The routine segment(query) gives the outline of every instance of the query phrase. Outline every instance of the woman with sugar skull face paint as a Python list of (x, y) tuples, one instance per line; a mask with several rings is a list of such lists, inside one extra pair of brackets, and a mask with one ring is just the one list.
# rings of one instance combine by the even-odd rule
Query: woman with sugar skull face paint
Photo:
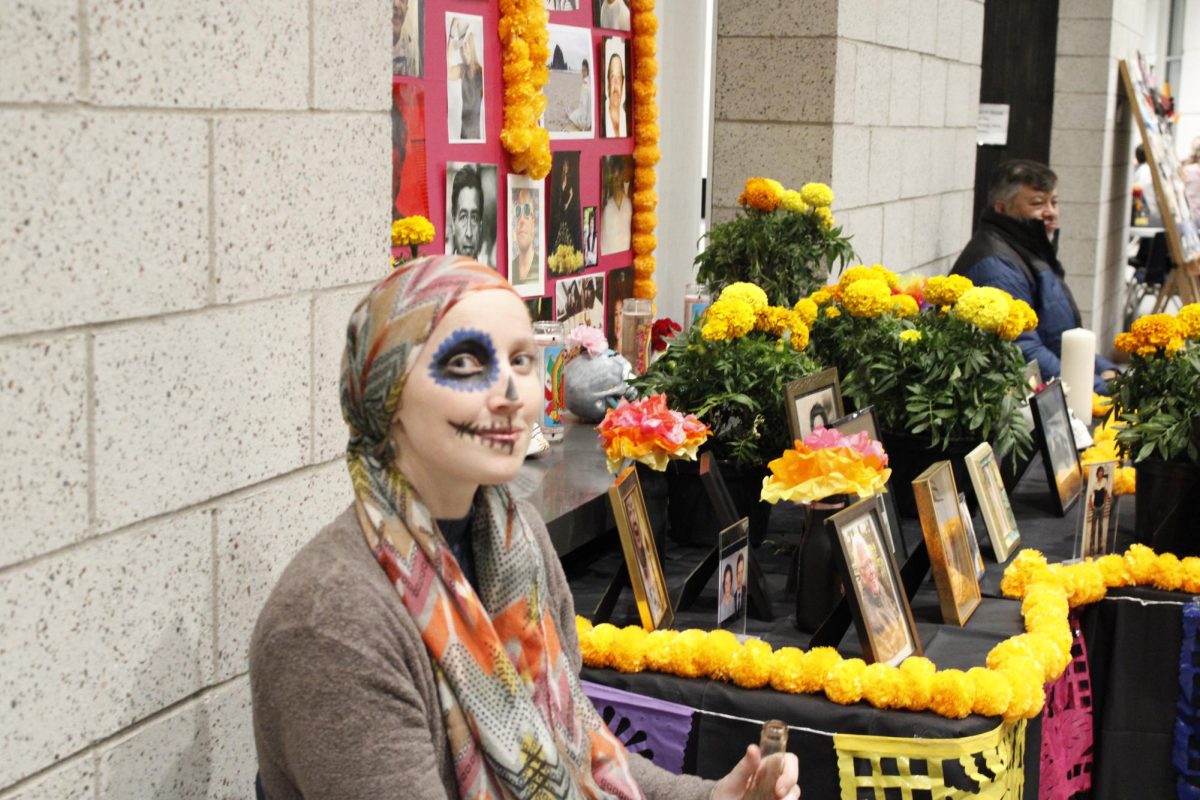
[(571, 596), (542, 521), (534, 508), (513, 498), (505, 485), (520, 471), (541, 393), (529, 314), (509, 284), (493, 270), (463, 257), (434, 256), (410, 261), (376, 286), (354, 310), (348, 327), (341, 382), (342, 410), (350, 430), (347, 458), (355, 502), (297, 554), (280, 579), (258, 621), (251, 645), (251, 682), (256, 742), (262, 783), (271, 799), (320, 798), (742, 797), (757, 780), (756, 797), (798, 797), (795, 757), (760, 759), (756, 748), (719, 784), (667, 773), (640, 756), (628, 756), (578, 686), (580, 661)]

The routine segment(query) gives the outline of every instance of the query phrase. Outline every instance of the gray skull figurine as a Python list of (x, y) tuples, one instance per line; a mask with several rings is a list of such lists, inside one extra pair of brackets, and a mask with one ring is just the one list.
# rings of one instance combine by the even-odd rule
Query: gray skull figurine
[(581, 421), (587, 423), (597, 423), (603, 420), (611, 398), (613, 405), (620, 396), (631, 400), (636, 397), (636, 391), (626, 383), (626, 376), (633, 374), (629, 362), (620, 355), (609, 351), (607, 355), (593, 356), (583, 352), (569, 361), (563, 371), (564, 402), (567, 409)]

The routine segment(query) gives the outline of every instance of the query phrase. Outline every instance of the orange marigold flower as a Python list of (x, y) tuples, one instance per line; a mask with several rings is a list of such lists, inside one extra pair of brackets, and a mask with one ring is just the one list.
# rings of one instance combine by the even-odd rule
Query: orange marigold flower
[(768, 213), (773, 211), (779, 207), (781, 200), (780, 194), (768, 179), (760, 177), (751, 177), (746, 181), (744, 189), (738, 200), (738, 204)]

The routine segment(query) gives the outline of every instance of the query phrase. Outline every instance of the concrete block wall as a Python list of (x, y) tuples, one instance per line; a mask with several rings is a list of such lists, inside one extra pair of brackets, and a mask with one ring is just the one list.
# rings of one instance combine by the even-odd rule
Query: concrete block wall
[(326, 0), (267, 0), (253, 4), (180, 0), (131, 6), (118, 0), (7, 2), (0, 37), (0, 242), (0, 519), (0, 698), (0, 800), (47, 798), (252, 798), (255, 767), (245, 654), (257, 611), (291, 554), (350, 501), (336, 384), (345, 319), (357, 298), (388, 270), (390, 3), (380, 0), (347, 5)]
[(862, 262), (883, 264), (900, 272), (945, 273), (970, 236), (983, 22), (982, 0), (824, 0), (818, 3), (784, 4), (763, 0), (719, 4), (714, 137), (714, 220), (732, 217), (745, 177), (758, 174), (772, 176), (792, 186), (808, 180), (828, 181), (835, 193), (834, 216), (851, 236)]
[(1050, 163), (1059, 176), (1060, 219), (1061, 227), (1059, 255), (1081, 312), (1083, 324), (1097, 332), (1099, 350), (1106, 351), (1121, 324), (1127, 256), (1126, 247), (1133, 148), (1137, 137), (1119, 78), (1118, 62), (1136, 51), (1141, 44), (1145, 12), (1143, 0), (1107, 0), (1091, 3), (1064, 3), (1060, 5)]

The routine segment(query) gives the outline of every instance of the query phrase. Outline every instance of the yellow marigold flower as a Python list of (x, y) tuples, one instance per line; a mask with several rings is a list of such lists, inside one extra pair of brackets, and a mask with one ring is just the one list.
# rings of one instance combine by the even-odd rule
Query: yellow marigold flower
[(612, 643), (610, 660), (612, 667), (622, 672), (631, 673), (643, 671), (645, 664), (645, 646), (648, 634), (641, 626), (630, 625), (620, 630)]
[(778, 181), (770, 178), (765, 178), (763, 179), (766, 183), (777, 195), (782, 196), (786, 188)]
[(743, 336), (755, 328), (756, 316), (754, 309), (743, 300), (735, 297), (716, 301), (704, 315), (704, 323), (701, 334), (704, 339), (712, 341), (720, 341)]
[(946, 276), (935, 276), (928, 279), (924, 287), (924, 296), (927, 303), (939, 306), (954, 305), (965, 292), (973, 287), (973, 283), (966, 277), (959, 275), (948, 275)]
[(674, 639), (679, 635), (679, 631), (668, 629), (659, 629), (648, 634), (644, 644), (645, 664), (648, 669), (660, 672), (668, 671), (670, 666), (670, 646)]
[(1150, 583), (1155, 570), (1156, 554), (1152, 548), (1142, 544), (1134, 544), (1126, 552), (1124, 556), (1132, 584), (1141, 585)]
[(825, 305), (832, 300), (832, 296), (830, 292), (824, 289), (820, 289), (813, 292), (808, 299), (809, 299), (818, 307)]
[(1036, 329), (1038, 321), (1037, 315), (1026, 301), (1017, 299), (1011, 300), (1007, 317), (996, 331), (1001, 338), (1007, 341), (1012, 341), (1022, 334)]
[(904, 661), (899, 668), (904, 681), (900, 701), (902, 707), (914, 711), (921, 711), (929, 707), (932, 691), (933, 679), (937, 669), (928, 658), (917, 656), (911, 656)]
[(810, 331), (808, 326), (803, 323), (797, 316), (794, 316), (791, 328), (790, 343), (793, 349), (797, 351), (803, 351), (808, 345), (810, 338)]
[(973, 708), (975, 696), (975, 684), (963, 671), (955, 669), (945, 669), (937, 672), (933, 677), (930, 705), (930, 709), (942, 716), (953, 719), (962, 719), (969, 715)]
[(767, 642), (757, 639), (750, 639), (735, 653), (730, 670), (730, 676), (734, 683), (743, 688), (755, 689), (766, 685), (772, 675), (772, 648)]
[(899, 276), (895, 273), (880, 264), (875, 264), (870, 267), (876, 274), (875, 276), (884, 280), (892, 290), (898, 290), (900, 286)]
[(819, 219), (821, 226), (824, 230), (830, 230), (835, 224), (835, 220), (834, 216), (828, 207), (818, 207), (814, 209)]
[(862, 658), (852, 658), (842, 661), (834, 666), (825, 683), (824, 690), (827, 697), (835, 703), (846, 705), (857, 702), (862, 699), (863, 693), (862, 678), (866, 665)]
[(866, 318), (874, 318), (887, 311), (891, 305), (891, 291), (883, 280), (874, 277), (869, 279), (858, 280), (843, 289), (842, 303), (846, 310), (855, 317)]
[(994, 332), (998, 330), (1008, 317), (1010, 302), (1002, 291), (991, 287), (974, 287), (963, 292), (954, 306), (954, 312), (956, 316), (984, 330)]
[(985, 716), (999, 716), (1006, 710), (1012, 700), (1012, 688), (1000, 673), (983, 667), (975, 667), (968, 670), (966, 676), (974, 683), (974, 697), (973, 712)]
[(908, 318), (916, 316), (919, 312), (919, 307), (916, 300), (908, 294), (897, 294), (890, 297), (891, 307), (891, 311), (896, 317), (903, 318)]
[(855, 265), (846, 269), (840, 277), (837, 286), (843, 289), (856, 282), (861, 280), (874, 279), (880, 279), (880, 276), (870, 267), (863, 265)]
[(669, 672), (684, 678), (697, 678), (704, 674), (700, 661), (705, 643), (706, 631), (695, 629), (689, 629), (682, 632), (671, 641), (668, 649), (669, 653), (667, 667)]
[(809, 298), (802, 298), (793, 306), (793, 311), (806, 326), (811, 326), (816, 319), (818, 312), (818, 303)]
[(1045, 702), (1044, 686), (1040, 666), (1032, 657), (1014, 657), (998, 670), (1011, 687), (1011, 701), (1002, 716), (1005, 721), (1014, 721), (1022, 718), (1031, 719), (1039, 714)]
[(1182, 335), (1187, 338), (1194, 340), (1200, 340), (1200, 302), (1184, 305), (1177, 314), (1176, 319), (1182, 331)]
[(833, 647), (818, 647), (812, 649), (805, 654), (801, 667), (802, 673), (799, 677), (800, 691), (807, 692), (815, 692), (823, 689), (830, 677), (834, 669), (842, 660), (841, 656)]
[(770, 661), (770, 686), (778, 692), (799, 693), (813, 690), (807, 687), (803, 680), (803, 664), (805, 657), (805, 653), (797, 647), (783, 647), (771, 654)]
[(916, 329), (910, 329), (900, 332), (899, 337), (900, 341), (907, 344), (915, 343), (919, 341), (924, 337), (921, 331)]
[(756, 318), (755, 329), (777, 335), (782, 335), (791, 325), (793, 314), (789, 309), (777, 306), (767, 306), (756, 311)]
[(795, 190), (788, 189), (783, 192), (781, 196), (781, 205), (786, 209), (794, 213), (801, 214), (808, 212), (810, 209), (809, 205), (803, 200), (800, 193)]
[(1114, 476), (1114, 495), (1133, 495), (1136, 491), (1136, 469), (1133, 467), (1123, 467), (1117, 469)]
[(1168, 314), (1163, 313), (1143, 316), (1133, 322), (1130, 331), (1139, 344), (1139, 353), (1148, 354), (1141, 352), (1146, 348), (1169, 348), (1175, 340), (1182, 339), (1182, 328), (1176, 318)]
[(614, 626), (608, 623), (603, 623), (594, 627), (586, 636), (582, 636), (580, 640), (580, 646), (583, 662), (589, 666), (600, 668), (611, 666), (611, 657), (612, 645), (620, 631)]
[(727, 680), (731, 675), (730, 670), (736, 653), (742, 646), (735, 635), (730, 631), (719, 629), (706, 632), (697, 657), (699, 667), (702, 673), (714, 679)]
[(1116, 335), (1113, 343), (1115, 348), (1120, 351), (1131, 354), (1137, 351), (1139, 346), (1137, 338), (1131, 332), (1123, 332)]
[(826, 318), (830, 319), (834, 319), (840, 316), (841, 312), (837, 307), (833, 306), (828, 306), (825, 311)]
[(765, 292), (755, 284), (747, 282), (736, 282), (727, 286), (718, 297), (718, 301), (728, 299), (737, 299), (747, 303), (755, 312), (767, 307), (769, 303)]
[(392, 246), (409, 246), (425, 244), (433, 241), (435, 230), (431, 222), (423, 216), (415, 215), (393, 221), (391, 229)]
[(1171, 553), (1164, 553), (1157, 556), (1151, 576), (1151, 584), (1160, 590), (1173, 591), (1180, 589), (1183, 579), (1183, 568), (1179, 558)]
[(823, 183), (815, 182), (811, 182), (803, 185), (800, 190), (801, 197), (804, 202), (819, 209), (831, 206), (834, 200), (834, 195), (829, 186)]
[(1181, 589), (1190, 594), (1195, 594), (1200, 593), (1200, 558), (1190, 556), (1182, 559), (1181, 565), (1183, 574), (1182, 578)]
[(899, 669), (883, 662), (868, 664), (861, 677), (864, 698), (876, 708), (887, 709), (900, 707), (903, 695), (904, 678)]
[(1116, 554), (1108, 554), (1097, 559), (1096, 563), (1102, 574), (1107, 587), (1122, 587), (1130, 585), (1132, 581), (1126, 562), (1123, 556)]
[(743, 193), (739, 197), (738, 201), (741, 205), (759, 210), (768, 213), (778, 208), (781, 200), (777, 182), (761, 177), (752, 177), (747, 179)]

